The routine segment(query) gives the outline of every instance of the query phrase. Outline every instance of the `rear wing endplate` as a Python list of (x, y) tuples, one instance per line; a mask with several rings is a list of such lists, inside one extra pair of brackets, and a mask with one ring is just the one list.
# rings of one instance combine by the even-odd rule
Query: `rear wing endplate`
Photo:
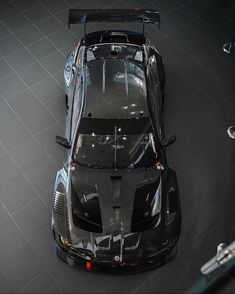
[(95, 22), (134, 22), (143, 23), (143, 29), (145, 24), (158, 24), (160, 27), (160, 15), (158, 10), (153, 9), (116, 9), (69, 9), (69, 16), (68, 25), (70, 29), (71, 24), (84, 24)]

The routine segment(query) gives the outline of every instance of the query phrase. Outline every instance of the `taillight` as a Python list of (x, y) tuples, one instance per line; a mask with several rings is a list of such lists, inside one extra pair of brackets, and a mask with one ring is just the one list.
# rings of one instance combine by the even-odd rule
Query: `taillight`
[(92, 266), (91, 262), (86, 262), (85, 266), (88, 271), (92, 271)]

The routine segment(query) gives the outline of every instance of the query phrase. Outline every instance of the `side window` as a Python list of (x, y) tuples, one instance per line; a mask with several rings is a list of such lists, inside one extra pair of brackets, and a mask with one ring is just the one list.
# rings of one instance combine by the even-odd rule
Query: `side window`
[(83, 89), (82, 76), (80, 75), (77, 82), (75, 91), (74, 96), (73, 108), (72, 113), (71, 138), (73, 137), (76, 127), (78, 121), (80, 117), (82, 105), (83, 95)]

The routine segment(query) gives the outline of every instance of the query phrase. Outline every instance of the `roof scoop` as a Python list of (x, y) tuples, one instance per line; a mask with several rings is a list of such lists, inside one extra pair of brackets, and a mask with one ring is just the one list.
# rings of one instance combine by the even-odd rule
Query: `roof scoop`
[(111, 53), (113, 56), (117, 56), (119, 52), (123, 51), (122, 50), (122, 46), (114, 45), (115, 44), (111, 45)]

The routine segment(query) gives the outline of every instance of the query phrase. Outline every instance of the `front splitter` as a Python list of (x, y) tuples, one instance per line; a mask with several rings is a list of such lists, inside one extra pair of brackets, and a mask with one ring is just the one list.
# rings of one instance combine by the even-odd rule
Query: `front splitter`
[(132, 274), (151, 270), (155, 269), (168, 262), (176, 255), (176, 246), (167, 249), (159, 255), (152, 257), (142, 263), (134, 264), (129, 264), (114, 262), (109, 262), (92, 260), (88, 260), (81, 258), (70, 252), (65, 249), (57, 244), (56, 252), (58, 257), (69, 265), (76, 268), (86, 271), (102, 273), (119, 274)]

